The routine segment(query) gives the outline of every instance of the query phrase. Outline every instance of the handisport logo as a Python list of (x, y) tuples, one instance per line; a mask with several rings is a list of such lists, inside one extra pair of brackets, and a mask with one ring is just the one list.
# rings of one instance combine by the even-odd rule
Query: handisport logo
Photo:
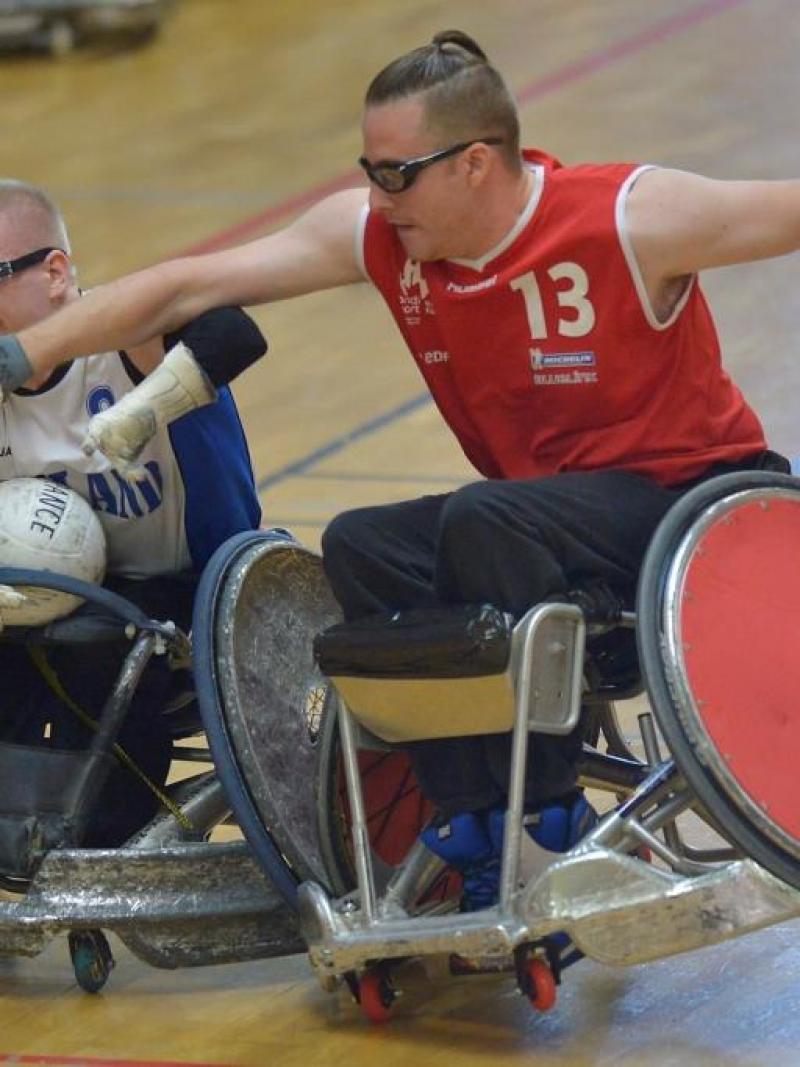
[(399, 278), (400, 287), (398, 295), (402, 313), (408, 326), (416, 326), (420, 324), (423, 315), (434, 315), (435, 311), (431, 297), (428, 283), (424, 276), (420, 263), (414, 260), (407, 259)]

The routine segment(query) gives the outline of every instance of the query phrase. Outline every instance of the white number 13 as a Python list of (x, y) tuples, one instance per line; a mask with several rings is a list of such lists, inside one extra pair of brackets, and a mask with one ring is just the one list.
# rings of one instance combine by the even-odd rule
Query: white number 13
[[(589, 280), (585, 270), (575, 262), (561, 262), (546, 271), (554, 283), (566, 278), (571, 283), (569, 287), (556, 292), (559, 307), (573, 309), (577, 314), (568, 318), (559, 317), (558, 322), (558, 333), (562, 336), (575, 338), (584, 336), (592, 330), (596, 320), (594, 307), (588, 298)], [(542, 340), (549, 337), (539, 285), (532, 271), (510, 282), (510, 289), (521, 292), (524, 298), (531, 336), (534, 339)]]

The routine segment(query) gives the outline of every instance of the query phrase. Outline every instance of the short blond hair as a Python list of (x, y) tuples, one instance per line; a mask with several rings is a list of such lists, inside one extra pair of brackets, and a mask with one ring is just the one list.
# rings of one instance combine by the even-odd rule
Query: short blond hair
[(20, 221), (22, 225), (29, 225), (35, 232), (35, 242), (61, 249), (69, 255), (71, 250), (68, 232), (62, 214), (51, 199), (42, 189), (29, 183), (15, 179), (0, 179), (0, 214), (9, 214)]

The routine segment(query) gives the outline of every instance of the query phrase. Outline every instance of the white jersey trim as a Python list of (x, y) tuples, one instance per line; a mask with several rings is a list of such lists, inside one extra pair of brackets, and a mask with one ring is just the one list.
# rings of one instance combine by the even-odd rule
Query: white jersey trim
[(680, 315), (688, 300), (696, 281), (696, 275), (692, 275), (669, 317), (663, 321), (658, 319), (650, 301), (636, 256), (634, 252), (627, 225), (626, 216), (627, 199), (631, 189), (640, 176), (647, 171), (657, 169), (653, 164), (647, 164), (639, 167), (630, 174), (620, 188), (617, 197), (615, 211), (615, 221), (620, 244), (641, 306), (648, 324), (656, 331), (664, 331), (674, 324)]
[(366, 201), (360, 211), (354, 235), (356, 263), (365, 280), (371, 281), (366, 265), (365, 252), (366, 228), (370, 212), (369, 205)]
[(500, 242), (484, 255), (476, 259), (452, 258), (447, 261), (481, 272), (487, 265), (502, 254), (516, 239), (532, 218), (541, 198), (544, 186), (544, 167), (540, 165), (529, 165), (528, 169), (533, 173), (534, 181), (532, 190), (524, 209), (511, 229)]

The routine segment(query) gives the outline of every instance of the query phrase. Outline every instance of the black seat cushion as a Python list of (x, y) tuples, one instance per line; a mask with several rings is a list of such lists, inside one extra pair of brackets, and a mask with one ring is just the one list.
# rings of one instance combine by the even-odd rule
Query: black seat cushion
[(502, 673), (508, 666), (514, 620), (512, 616), (490, 605), (459, 605), (445, 608), (411, 609), (373, 615), (351, 622), (337, 624), (315, 636), (314, 653), (321, 670), (329, 676), (349, 676), (407, 678), (450, 678)]

